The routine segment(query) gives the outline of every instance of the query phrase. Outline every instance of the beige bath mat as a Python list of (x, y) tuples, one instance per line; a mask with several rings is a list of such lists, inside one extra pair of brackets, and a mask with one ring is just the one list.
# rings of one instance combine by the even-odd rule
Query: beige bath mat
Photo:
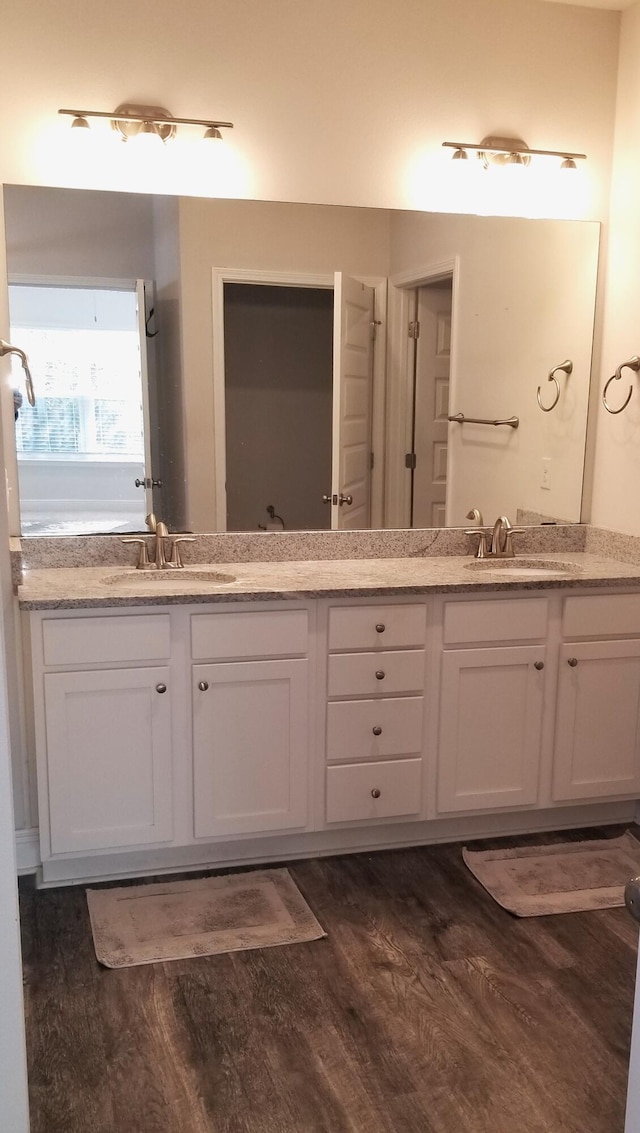
[(147, 963), (311, 941), (326, 936), (286, 869), (273, 869), (189, 880), (86, 891), (96, 954), (99, 961), (110, 969)]
[(629, 831), (617, 838), (486, 851), (463, 850), (463, 858), (467, 866), (497, 903), (518, 916), (523, 917), (616, 907), (624, 905), (624, 888), (628, 880), (640, 874), (640, 843)]

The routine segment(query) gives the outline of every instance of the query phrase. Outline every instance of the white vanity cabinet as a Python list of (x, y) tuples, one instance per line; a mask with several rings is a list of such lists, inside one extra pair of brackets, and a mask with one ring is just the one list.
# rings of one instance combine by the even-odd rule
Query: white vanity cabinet
[(309, 613), (305, 608), (285, 611), (230, 611), (191, 615), (194, 811), (196, 838), (285, 831), (305, 827), (307, 820), (309, 725), (308, 699), (309, 687)]
[(498, 593), (213, 603), (30, 613), (41, 854), (44, 883), (248, 861), (428, 840), (552, 826), (557, 814), (562, 825), (628, 819), (640, 794), (640, 594), (546, 591)]
[(640, 794), (640, 594), (571, 597), (565, 600), (562, 621), (563, 642), (560, 651), (554, 758), (553, 801), (578, 800)]
[(542, 746), (548, 604), (547, 598), (494, 598), (471, 601), (449, 600), (441, 603), (443, 648), (439, 705), (439, 719), (437, 813), (441, 814), (533, 805), (538, 801)]
[(41, 842), (44, 856), (168, 842), (173, 834), (169, 615), (163, 613), (131, 617), (33, 617), (32, 642), (36, 688), (35, 705)]
[(423, 811), (423, 774), (426, 602), (330, 604), (326, 610), (327, 641), (326, 710), (326, 772), (325, 819), (327, 824), (373, 822), (383, 819), (416, 819)]

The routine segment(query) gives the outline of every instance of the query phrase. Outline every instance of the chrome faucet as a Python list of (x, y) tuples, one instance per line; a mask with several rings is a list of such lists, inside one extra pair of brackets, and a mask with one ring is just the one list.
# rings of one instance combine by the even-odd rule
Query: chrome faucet
[[(127, 537), (122, 539), (122, 543), (131, 543), (139, 545), (140, 549), (136, 569), (142, 570), (183, 569), (184, 565), (182, 561), (180, 550), (180, 543), (195, 541), (195, 537), (183, 535), (169, 536), (167, 525), (164, 521), (156, 519), (155, 515), (152, 513), (146, 517), (146, 522), (153, 536), (153, 542), (150, 547), (146, 537)], [(152, 556), (148, 553), (152, 550)]]
[(493, 557), (499, 557), (510, 558), (514, 557), (514, 552), (512, 540), (512, 536), (514, 529), (506, 515), (501, 515), (496, 520), (493, 529), (490, 548), (489, 555)]
[[(479, 559), (494, 558), (511, 558), (515, 557), (512, 537), (514, 533), (520, 532), (522, 528), (514, 528), (506, 515), (501, 515), (496, 520), (491, 533), (489, 543), (489, 530), (479, 526), (464, 531), (466, 535), (477, 535), (479, 539), (475, 557)], [(472, 512), (467, 518), (475, 518)], [(472, 510), (477, 513), (477, 508)]]

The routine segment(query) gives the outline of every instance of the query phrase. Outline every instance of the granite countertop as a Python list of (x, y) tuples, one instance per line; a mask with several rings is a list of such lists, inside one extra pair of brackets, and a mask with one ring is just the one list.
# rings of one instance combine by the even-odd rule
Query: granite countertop
[[(535, 575), (502, 574), (500, 563), (489, 563), (479, 571), (473, 566), (475, 559), (460, 556), (304, 561), (193, 564), (179, 572), (167, 572), (163, 577), (108, 563), (101, 566), (26, 570), (18, 592), (21, 609), (29, 610), (116, 607), (328, 597), (349, 597), (458, 592), (511, 591), (640, 585), (640, 566), (587, 553), (540, 554), (538, 560), (558, 562), (558, 571)], [(209, 571), (232, 576), (234, 581), (220, 582), (194, 577)], [(522, 560), (535, 565), (536, 556), (524, 555), (502, 562), (509, 565)]]

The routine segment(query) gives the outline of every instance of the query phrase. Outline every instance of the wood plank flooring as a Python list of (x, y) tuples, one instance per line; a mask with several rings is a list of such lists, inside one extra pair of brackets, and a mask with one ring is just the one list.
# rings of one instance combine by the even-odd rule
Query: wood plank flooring
[(521, 1133), (622, 1133), (638, 929), (624, 909), (518, 920), (494, 904), (463, 865), (457, 844), (295, 863), (288, 868), (329, 936), (307, 944), (110, 971), (95, 961), (83, 888), (36, 891), (30, 878), (21, 885), (27, 1025), (33, 1133)]

